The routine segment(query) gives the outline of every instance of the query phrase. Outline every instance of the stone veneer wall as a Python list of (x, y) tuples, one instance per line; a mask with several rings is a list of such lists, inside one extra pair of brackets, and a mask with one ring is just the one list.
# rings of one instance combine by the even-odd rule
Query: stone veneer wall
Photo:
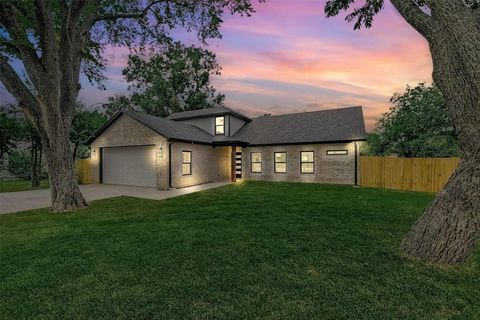
[[(355, 155), (354, 142), (350, 143), (326, 144), (285, 145), (273, 146), (263, 146), (243, 148), (242, 152), (243, 164), (243, 179), (249, 180), (305, 182), (335, 184), (348, 184), (353, 185), (355, 181)], [(314, 151), (314, 174), (300, 174), (300, 151)], [(287, 173), (274, 173), (274, 152), (287, 152)], [(250, 158), (252, 152), (262, 152), (262, 173), (251, 173)], [(326, 155), (327, 150), (348, 150), (348, 155)], [(357, 177), (359, 182), (359, 152), (358, 155)], [(357, 143), (358, 151), (361, 143)]]
[[(231, 147), (213, 147), (208, 145), (184, 143), (180, 142), (174, 142), (171, 147), (172, 155), (172, 187), (178, 188), (216, 181), (226, 181), (231, 179)], [(182, 175), (182, 151), (192, 151), (192, 175)]]

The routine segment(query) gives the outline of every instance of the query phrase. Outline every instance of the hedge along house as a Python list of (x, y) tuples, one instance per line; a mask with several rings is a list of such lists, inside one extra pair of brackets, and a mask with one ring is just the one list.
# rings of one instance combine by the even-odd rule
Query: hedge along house
[(366, 135), (362, 107), (356, 107), (274, 116), (267, 115), (252, 119), (225, 106), (171, 114), (168, 118), (159, 118), (136, 112), (124, 111), (118, 113), (108, 121), (90, 141), (92, 153), (91, 159), (94, 181), (101, 183), (155, 187), (159, 189), (179, 188), (217, 181), (255, 180), (308, 182), (342, 184), (356, 184), (359, 179), (359, 144), (366, 139)]

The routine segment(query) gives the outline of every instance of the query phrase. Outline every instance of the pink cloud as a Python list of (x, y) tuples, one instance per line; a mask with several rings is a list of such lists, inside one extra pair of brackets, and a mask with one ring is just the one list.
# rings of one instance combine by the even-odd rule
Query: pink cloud
[[(377, 16), (371, 29), (353, 32), (353, 25), (342, 20), (344, 16), (328, 19), (324, 18), (323, 7), (325, 1), (299, 0), (271, 0), (256, 6), (257, 12), (251, 17), (226, 16), (222, 29), (223, 39), (212, 41), (209, 49), (215, 51), (223, 69), (221, 78), (215, 78), (214, 83), (218, 90), (226, 94), (228, 103), (250, 114), (281, 113), (359, 104), (363, 105), (368, 128), (372, 128), (377, 118), (388, 109), (390, 95), (404, 89), (406, 85), (431, 81), (432, 64), (427, 44), (395, 11), (388, 1), (384, 10)], [(126, 65), (129, 52), (126, 48), (108, 47), (105, 53), (111, 71), (107, 75), (115, 93), (123, 93), (114, 90), (127, 90), (119, 70)], [(193, 42), (188, 35), (187, 42)]]

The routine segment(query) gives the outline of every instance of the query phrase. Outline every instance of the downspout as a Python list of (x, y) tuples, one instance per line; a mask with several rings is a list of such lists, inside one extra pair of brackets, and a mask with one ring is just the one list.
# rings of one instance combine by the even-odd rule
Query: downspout
[(176, 141), (175, 139), (168, 144), (169, 158), (169, 189), (173, 188), (172, 183), (172, 146)]
[(354, 140), (355, 157), (355, 161), (354, 178), (354, 185), (357, 186), (358, 186), (358, 157), (357, 142), (355, 141)]

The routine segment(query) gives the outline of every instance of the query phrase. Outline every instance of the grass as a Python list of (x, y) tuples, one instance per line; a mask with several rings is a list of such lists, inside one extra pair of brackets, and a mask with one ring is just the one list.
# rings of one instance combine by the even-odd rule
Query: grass
[(22, 318), (183, 319), (480, 319), (480, 256), (478, 249), (465, 265), (454, 267), (444, 267), (425, 264), (403, 256), (397, 249), (402, 237), (432, 198), (429, 194), (308, 184), (247, 182), (158, 202), (124, 197), (94, 202), (89, 208), (65, 215), (55, 214), (42, 210), (0, 216), (0, 317), (6, 319)]
[(32, 188), (30, 180), (0, 180), (0, 193), (10, 192), (25, 191), (42, 189), (46, 189), (50, 187), (49, 186), (48, 180), (44, 180), (40, 181), (40, 186), (38, 187)]

